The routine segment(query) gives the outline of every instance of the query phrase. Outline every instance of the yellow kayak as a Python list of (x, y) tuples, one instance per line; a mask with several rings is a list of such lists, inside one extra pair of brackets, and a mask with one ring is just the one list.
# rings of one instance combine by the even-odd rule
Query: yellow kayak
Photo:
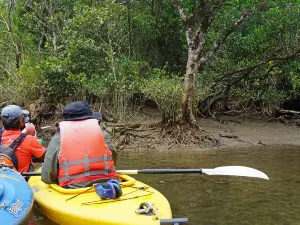
[[(123, 194), (120, 198), (103, 200), (97, 195), (93, 188), (66, 189), (54, 184), (49, 185), (42, 182), (40, 176), (31, 177), (28, 182), (34, 192), (35, 205), (42, 213), (56, 223), (66, 225), (82, 225), (100, 225), (149, 225), (172, 224), (169, 219), (172, 218), (172, 214), (170, 205), (167, 199), (159, 192), (153, 188), (127, 175), (119, 175)], [(176, 224), (184, 224), (182, 223), (173, 223)], [(41, 172), (40, 168), (37, 172)]]

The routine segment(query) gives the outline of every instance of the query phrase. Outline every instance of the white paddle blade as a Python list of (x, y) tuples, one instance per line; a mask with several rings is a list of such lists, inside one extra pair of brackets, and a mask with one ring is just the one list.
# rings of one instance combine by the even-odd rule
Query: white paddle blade
[(223, 167), (219, 167), (212, 169), (202, 169), (202, 173), (209, 175), (221, 175), (238, 176), (253, 177), (260, 178), (264, 179), (269, 180), (269, 177), (264, 173), (260, 171), (249, 167), (239, 166), (225, 166)]

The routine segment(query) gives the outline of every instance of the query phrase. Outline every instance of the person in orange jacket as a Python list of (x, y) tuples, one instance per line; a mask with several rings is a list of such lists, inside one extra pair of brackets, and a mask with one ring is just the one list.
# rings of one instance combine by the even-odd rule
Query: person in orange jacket
[(12, 144), (17, 140), (20, 140), (15, 147), (14, 152), (17, 158), (17, 167), (16, 169), (20, 172), (24, 172), (33, 171), (34, 167), (33, 168), (32, 157), (36, 157), (39, 162), (43, 162), (46, 150), (40, 143), (35, 136), (29, 135), (22, 133), (22, 131), (25, 127), (25, 113), (19, 106), (15, 105), (8, 105), (2, 109), (1, 114), (2, 121), (3, 125), (3, 129), (0, 136), (0, 143), (6, 146), (10, 146)]
[(63, 121), (59, 123), (59, 130), (52, 138), (48, 146), (42, 170), (42, 174), (41, 178), (44, 183), (51, 184), (56, 183), (65, 188), (77, 188), (84, 187), (91, 183), (92, 181), (102, 179), (113, 179), (118, 177), (112, 157), (112, 153), (106, 144), (100, 127), (99, 127), (97, 119), (95, 119), (88, 103), (79, 101), (68, 104), (63, 111)]

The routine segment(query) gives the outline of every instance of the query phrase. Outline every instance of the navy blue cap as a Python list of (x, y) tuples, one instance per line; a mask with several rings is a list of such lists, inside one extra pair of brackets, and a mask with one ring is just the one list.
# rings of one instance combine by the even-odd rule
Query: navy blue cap
[(102, 119), (102, 114), (99, 112), (93, 112), (92, 114), (94, 118), (98, 120)]
[(9, 105), (5, 107), (4, 107), (1, 112), (1, 117), (4, 118), (11, 120), (13, 120), (17, 119), (22, 115), (26, 114), (26, 111), (21, 109), (22, 108), (16, 105)]
[(73, 102), (66, 106), (64, 110), (63, 111), (63, 119), (66, 121), (82, 120), (87, 119), (92, 119), (94, 118), (92, 112), (88, 103), (83, 101), (75, 101), (77, 102)]

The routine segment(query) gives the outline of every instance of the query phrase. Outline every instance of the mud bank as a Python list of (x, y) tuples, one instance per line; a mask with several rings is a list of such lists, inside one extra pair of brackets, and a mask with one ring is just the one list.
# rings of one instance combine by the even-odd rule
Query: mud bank
[[(168, 138), (163, 138), (159, 128), (155, 129), (153, 128), (153, 124), (159, 123), (158, 116), (148, 115), (150, 114), (138, 117), (135, 117), (135, 120), (130, 122), (141, 124), (141, 128), (129, 137), (128, 138), (127, 143), (121, 145), (119, 151), (135, 151), (152, 150), (171, 151), (200, 150), (205, 150), (215, 148), (242, 147), (272, 145), (300, 145), (300, 127), (293, 125), (288, 125), (278, 122), (268, 122), (268, 120), (264, 118), (254, 118), (232, 117), (224, 116), (217, 119), (199, 119), (198, 121), (202, 128), (214, 137), (219, 140), (220, 144), (216, 147), (201, 147), (198, 145), (184, 145), (174, 144), (174, 139), (173, 141)], [(47, 129), (40, 132), (40, 137), (43, 138), (46, 145), (54, 133), (56, 129)], [(120, 136), (111, 134), (113, 143), (120, 143)], [(53, 127), (57, 121), (46, 121), (43, 126), (49, 125)], [(109, 123), (105, 124), (109, 127)]]
[(300, 127), (293, 125), (286, 125), (280, 122), (269, 122), (265, 119), (261, 118), (257, 118), (245, 119), (230, 117), (224, 117), (217, 120), (207, 119), (199, 120), (203, 127), (205, 129), (216, 137), (220, 139), (223, 147), (238, 146), (245, 146), (268, 145), (300, 145)]
[(195, 151), (200, 150), (205, 150), (218, 148), (239, 147), (264, 146), (271, 145), (300, 145), (300, 127), (293, 125), (288, 125), (278, 122), (269, 122), (265, 119), (261, 118), (247, 118), (223, 117), (216, 120), (212, 119), (199, 119), (199, 122), (202, 128), (220, 141), (220, 146), (205, 148), (195, 145), (184, 146), (180, 145), (170, 145), (168, 140), (163, 141), (158, 135), (156, 140), (146, 140), (128, 145), (124, 150), (145, 150), (149, 149), (156, 150), (173, 150), (178, 151), (191, 150)]

